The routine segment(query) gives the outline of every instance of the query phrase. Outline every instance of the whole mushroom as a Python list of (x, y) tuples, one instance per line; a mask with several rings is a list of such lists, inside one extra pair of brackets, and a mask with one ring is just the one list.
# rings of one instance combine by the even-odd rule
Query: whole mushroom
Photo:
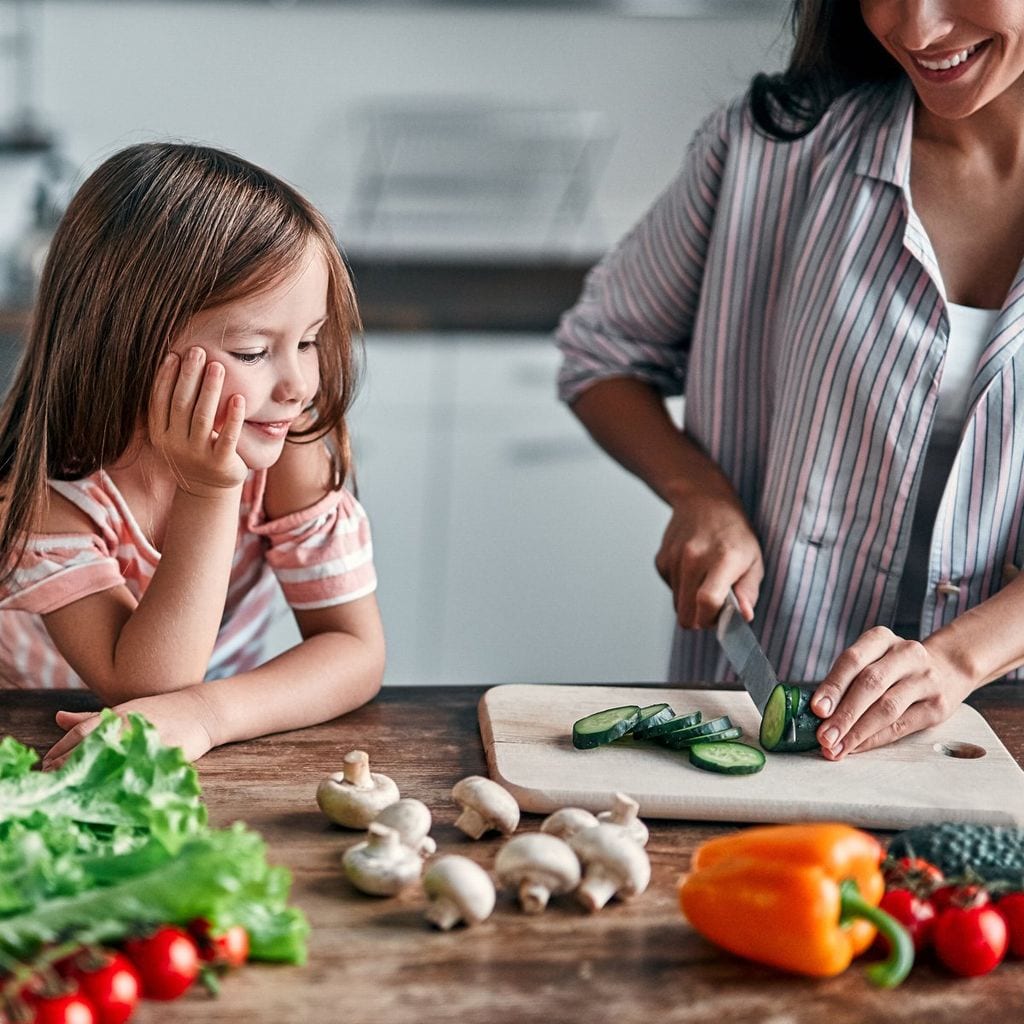
[(397, 785), (388, 776), (370, 771), (368, 754), (360, 750), (353, 750), (346, 754), (343, 760), (343, 772), (331, 774), (319, 784), (316, 796), (319, 807), (332, 822), (352, 829), (365, 829), (385, 807), (397, 801), (400, 796)]
[(496, 830), (507, 836), (514, 832), (519, 822), (520, 810), (515, 798), (498, 784), (485, 777), (474, 775), (462, 779), (452, 788), (452, 796), (462, 809), (454, 825), (471, 838), (478, 839), (487, 831)]
[(541, 832), (550, 834), (561, 838), (566, 839), (585, 828), (593, 827), (599, 823), (597, 818), (590, 812), (584, 809), (575, 807), (567, 807), (557, 810), (544, 819), (540, 827)]
[(603, 823), (578, 833), (570, 838), (569, 843), (583, 865), (583, 879), (576, 891), (577, 899), (591, 912), (599, 910), (614, 896), (624, 899), (643, 893), (649, 883), (651, 873), (650, 862), (646, 851), (619, 826)]
[(429, 866), (422, 879), (422, 885), (430, 903), (424, 915), (435, 927), (448, 931), (461, 921), (470, 926), (481, 922), (491, 915), (496, 901), (495, 887), (488, 873), (471, 859), (458, 855), (447, 855), (439, 858)]
[(428, 835), (432, 822), (431, 812), (423, 802), (413, 798), (402, 798), (384, 808), (376, 817), (375, 822), (397, 830), (403, 843), (424, 857), (433, 854), (436, 849), (436, 842)]
[(419, 878), (422, 868), (422, 863), (418, 854), (402, 843), (398, 831), (373, 821), (369, 826), (367, 839), (354, 845), (345, 852), (342, 858), (343, 868), (350, 882), (359, 890), (370, 895), (387, 896), (394, 895), (407, 885)]
[(615, 793), (614, 802), (610, 810), (601, 812), (596, 816), (599, 821), (618, 825), (626, 829), (630, 836), (642, 846), (646, 846), (649, 836), (649, 831), (646, 825), (638, 818), (639, 803), (624, 793)]
[(502, 886), (517, 886), (519, 903), (525, 913), (534, 914), (543, 912), (551, 895), (572, 891), (580, 883), (581, 871), (577, 856), (565, 841), (551, 834), (532, 833), (513, 837), (500, 849), (495, 862), (495, 871)]

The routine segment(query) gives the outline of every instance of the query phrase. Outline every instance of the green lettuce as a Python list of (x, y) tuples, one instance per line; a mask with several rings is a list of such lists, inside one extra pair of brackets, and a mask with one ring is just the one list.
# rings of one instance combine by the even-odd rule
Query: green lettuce
[(106, 710), (98, 727), (83, 740), (60, 769), (47, 773), (32, 771), (37, 755), (9, 737), (0, 742), (0, 951), (18, 958), (30, 957), (42, 943), (73, 938), (83, 941), (113, 942), (150, 924), (187, 923), (195, 917), (205, 917), (217, 928), (239, 923), (249, 930), (252, 958), (304, 964), (308, 924), (299, 910), (286, 906), (291, 879), (286, 869), (268, 865), (263, 839), (240, 823), (222, 831), (209, 828), (196, 772), (179, 749), (163, 746), (151, 724), (136, 714), (125, 722)]

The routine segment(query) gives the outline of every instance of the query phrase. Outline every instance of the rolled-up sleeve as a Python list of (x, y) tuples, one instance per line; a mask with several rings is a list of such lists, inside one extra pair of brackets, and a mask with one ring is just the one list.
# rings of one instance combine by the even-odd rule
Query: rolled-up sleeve
[(83, 534), (62, 536), (38, 534), (30, 537), (14, 575), (0, 591), (0, 610), (25, 612), (44, 615), (64, 607), (80, 599), (125, 583), (116, 557), (101, 537)]
[(589, 272), (579, 302), (563, 315), (555, 338), (563, 356), (558, 382), (559, 397), (570, 404), (590, 385), (613, 376), (645, 380), (667, 395), (681, 393), (685, 382), (686, 362), (727, 151), (727, 110), (721, 110), (708, 118), (692, 139), (681, 172), (631, 232)]
[(262, 501), (249, 519), (248, 528), (267, 541), (266, 560), (273, 570), (291, 607), (300, 610), (310, 610), (349, 602), (373, 592), (377, 582), (373, 559), (369, 521), (364, 509), (348, 490), (342, 488), (330, 493), (310, 507), (270, 521), (263, 520), (260, 510)]

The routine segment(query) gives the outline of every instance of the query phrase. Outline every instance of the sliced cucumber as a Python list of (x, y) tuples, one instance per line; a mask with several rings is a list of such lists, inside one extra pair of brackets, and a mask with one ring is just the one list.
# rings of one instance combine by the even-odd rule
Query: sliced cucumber
[(641, 718), (641, 707), (629, 705), (603, 710), (585, 717), (574, 723), (572, 729), (572, 741), (575, 748), (588, 749), (612, 742), (630, 732)]
[(675, 717), (675, 712), (668, 703), (658, 703), (641, 708), (640, 719), (631, 731), (634, 738), (641, 738), (646, 735), (647, 730), (670, 720)]
[(698, 724), (687, 729), (658, 736), (657, 741), (663, 745), (675, 749), (679, 749), (697, 739), (708, 738), (734, 727), (731, 719), (727, 716), (723, 716)]
[(655, 739), (665, 734), (690, 728), (702, 721), (702, 715), (700, 711), (695, 711), (676, 716), (660, 724), (646, 728), (643, 733), (643, 739)]
[(694, 743), (689, 749), (689, 757), (691, 764), (704, 770), (725, 774), (738, 775), (752, 774), (760, 771), (765, 765), (765, 754), (756, 748), (747, 744), (734, 742), (721, 742), (716, 740)]
[(664, 738), (663, 745), (671, 749), (687, 749), (696, 743), (712, 740), (716, 742), (736, 740), (743, 736), (743, 730), (735, 725), (712, 733), (701, 735), (682, 734), (670, 734)]
[(816, 749), (819, 745), (816, 735), (816, 731), (822, 720), (811, 711), (809, 705), (814, 688), (780, 684), (773, 689), (764, 710), (759, 733), (760, 744), (766, 750), (774, 752), (799, 752)]

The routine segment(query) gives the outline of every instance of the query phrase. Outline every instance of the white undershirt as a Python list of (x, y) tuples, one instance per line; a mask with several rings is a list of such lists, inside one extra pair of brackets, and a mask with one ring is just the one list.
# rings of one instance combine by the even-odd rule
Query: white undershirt
[(927, 584), (928, 564), (933, 532), (938, 509), (956, 453), (968, 406), (970, 387), (981, 355), (989, 341), (999, 310), (980, 309), (948, 303), (949, 336), (945, 358), (941, 372), (935, 420), (924, 462), (908, 553), (901, 582), (894, 631), (905, 637), (920, 638), (920, 617)]

